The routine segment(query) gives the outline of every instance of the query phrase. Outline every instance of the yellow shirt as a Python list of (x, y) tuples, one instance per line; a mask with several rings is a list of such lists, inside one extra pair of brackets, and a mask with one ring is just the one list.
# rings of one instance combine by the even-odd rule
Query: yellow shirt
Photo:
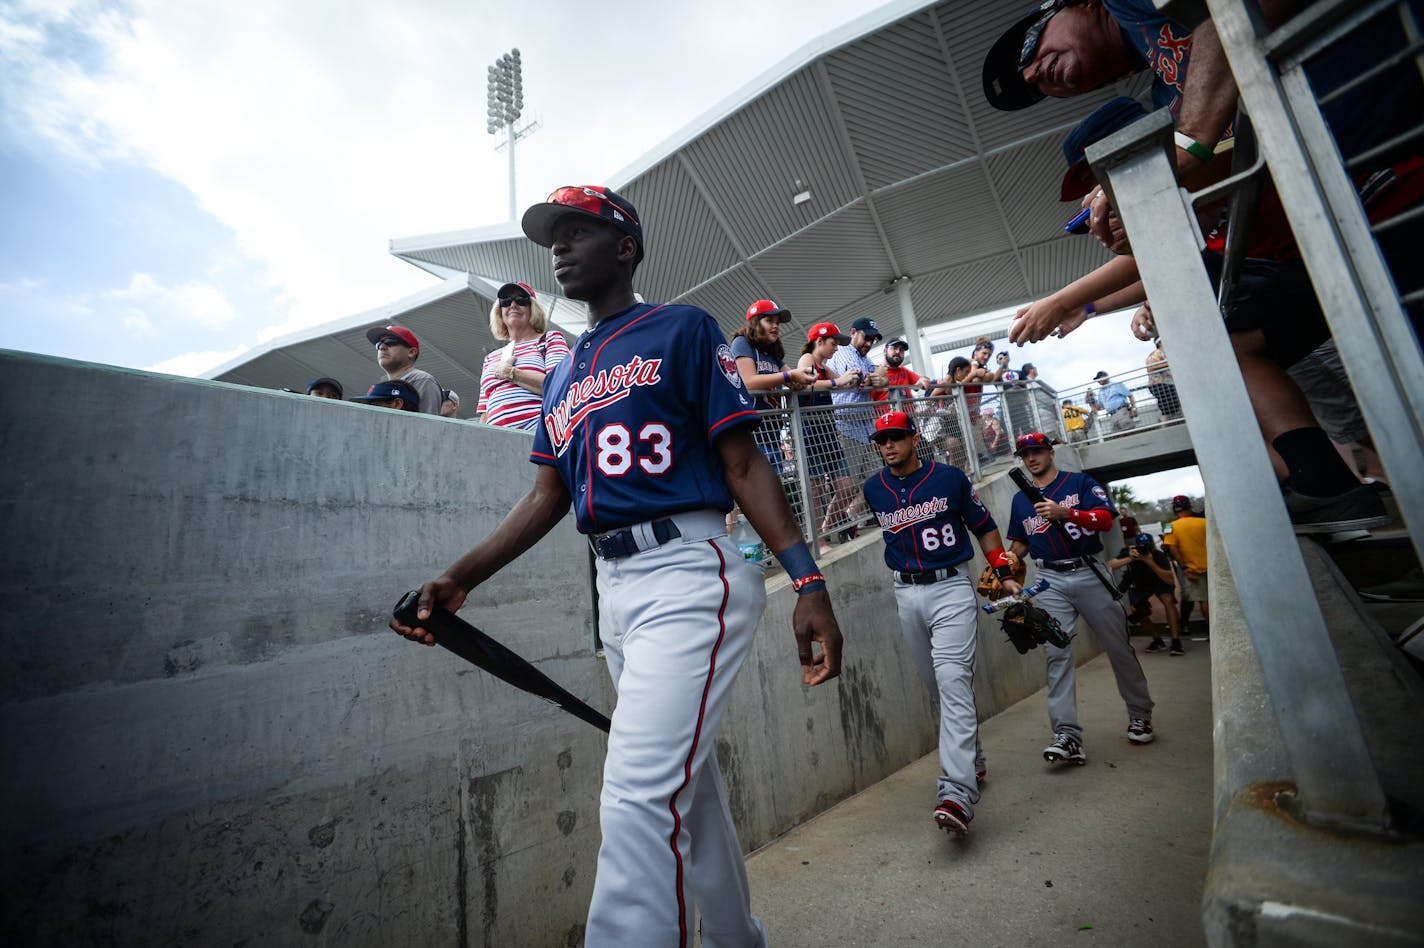
[(1180, 518), (1172, 522), (1171, 531), (1163, 537), (1163, 546), (1175, 546), (1180, 554), (1182, 563), (1185, 569), (1204, 574), (1207, 570), (1206, 519), (1202, 517), (1189, 516)]
[(1081, 430), (1085, 427), (1084, 417), (1087, 413), (1087, 410), (1075, 405), (1065, 405), (1062, 410), (1066, 430), (1070, 431)]

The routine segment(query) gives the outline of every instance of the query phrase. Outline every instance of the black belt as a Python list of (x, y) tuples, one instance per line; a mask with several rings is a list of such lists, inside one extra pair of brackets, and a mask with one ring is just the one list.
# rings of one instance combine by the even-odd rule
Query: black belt
[(637, 534), (632, 528), (608, 533), (589, 536), (589, 544), (597, 555), (606, 559), (615, 559), (629, 556), (644, 550), (660, 546), (682, 535), (672, 519), (663, 519), (650, 523), (655, 542), (652, 546), (639, 547)]
[(937, 570), (920, 572), (902, 572), (896, 571), (894, 575), (899, 581), (913, 585), (928, 585), (955, 576), (958, 572), (956, 568), (951, 567)]
[(1038, 560), (1038, 567), (1060, 572), (1069, 572), (1081, 568), (1083, 564), (1080, 559), (1060, 559), (1056, 560)]

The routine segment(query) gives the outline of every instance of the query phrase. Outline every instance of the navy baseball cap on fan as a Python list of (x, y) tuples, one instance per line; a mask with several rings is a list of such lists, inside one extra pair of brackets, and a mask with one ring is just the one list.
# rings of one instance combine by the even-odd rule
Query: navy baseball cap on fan
[(903, 411), (890, 411), (877, 418), (871, 438), (878, 443), (883, 443), (893, 435), (903, 435), (914, 434), (916, 430), (913, 420)]
[(401, 398), (407, 407), (419, 408), (419, 393), (410, 383), (404, 380), (399, 379), (379, 382), (373, 384), (364, 396), (354, 396), (350, 401), (362, 403), (369, 403), (397, 398)]
[(1019, 437), (1016, 442), (1015, 456), (1022, 456), (1027, 450), (1042, 449), (1053, 450), (1053, 443), (1046, 435), (1040, 432), (1029, 432)]
[(906, 339), (902, 337), (895, 337), (885, 343), (885, 348), (895, 347), (908, 348), (908, 343)]
[(1185, 495), (1177, 495), (1172, 498), (1171, 505), (1173, 511), (1192, 510), (1192, 504), (1190, 498)]
[(1034, 60), (1044, 27), (1056, 13), (1073, 4), (1074, 0), (1045, 0), (1007, 29), (990, 49), (985, 58), (982, 70), (982, 85), (985, 98), (994, 108), (1004, 111), (1014, 111), (1026, 108), (1044, 99), (1046, 95), (1023, 79), (1022, 73)]
[(537, 299), (537, 294), (532, 287), (526, 283), (520, 282), (510, 282), (501, 286), (496, 293), (497, 298), (503, 297), (508, 298), (520, 295), (526, 295), (533, 299)]
[(344, 391), (343, 387), (339, 381), (330, 377), (320, 377), (310, 381), (306, 387), (306, 394), (311, 395), (313, 390), (320, 386), (327, 386), (331, 388), (335, 391), (337, 399), (344, 399)]
[(1152, 535), (1147, 533), (1138, 533), (1133, 540), (1135, 546), (1139, 549), (1152, 549), (1154, 546), (1154, 541)]
[(852, 331), (860, 331), (869, 339), (873, 341), (882, 338), (882, 334), (874, 320), (870, 318), (863, 317), (857, 319), (852, 322), (851, 327)]
[(761, 299), (748, 306), (746, 313), (746, 318), (749, 322), (757, 318), (765, 316), (777, 316), (782, 324), (791, 318), (791, 311), (780, 307), (773, 301), (769, 299)]
[(638, 248), (634, 263), (640, 263), (644, 255), (643, 233), (636, 208), (624, 197), (604, 186), (563, 186), (550, 193), (545, 202), (533, 205), (525, 211), (521, 223), (526, 236), (540, 246), (551, 247), (553, 243), (553, 232), (556, 222), (567, 214), (576, 213), (606, 222), (635, 239)]
[(1061, 182), (1060, 201), (1080, 199), (1096, 186), (1096, 179), (1085, 157), (1086, 147), (1120, 130), (1149, 113), (1137, 100), (1123, 96), (1113, 99), (1101, 106), (1071, 130), (1062, 143), (1062, 150), (1068, 167)]
[(419, 344), (417, 338), (413, 332), (407, 328), (395, 325), (390, 325), (382, 327), (377, 327), (367, 330), (366, 337), (373, 345), (378, 343), (382, 339), (386, 337), (394, 337), (400, 340), (406, 345), (414, 349), (419, 349)]

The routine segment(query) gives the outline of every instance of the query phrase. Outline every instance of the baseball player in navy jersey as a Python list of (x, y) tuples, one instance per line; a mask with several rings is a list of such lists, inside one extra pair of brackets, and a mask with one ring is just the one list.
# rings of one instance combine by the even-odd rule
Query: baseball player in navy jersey
[[(1007, 533), (1013, 554), (1030, 556), (1051, 585), (1034, 600), (1057, 620), (1066, 634), (1071, 635), (1080, 614), (1091, 624), (1107, 654), (1129, 717), (1128, 740), (1142, 745), (1154, 739), (1151, 721), (1153, 704), (1143, 670), (1128, 639), (1126, 613), (1092, 569), (1085, 565), (1050, 523), (1059, 523), (1084, 554), (1095, 555), (1103, 550), (1099, 536), (1110, 529), (1116, 512), (1105, 490), (1086, 473), (1057, 471), (1052, 443), (1043, 433), (1031, 432), (1018, 438), (1015, 452), (1046, 500), (1035, 505), (1022, 491), (1014, 496)], [(1061, 649), (1045, 642), (1048, 672), (1048, 709), (1055, 740), (1042, 752), (1048, 762), (1086, 763), (1076, 703), (1076, 675), (1071, 645)]]
[[(777, 478), (752, 439), (757, 416), (724, 338), (710, 314), (694, 307), (640, 304), (633, 295), (632, 276), (644, 253), (642, 228), (632, 203), (615, 192), (592, 186), (561, 188), (526, 212), (521, 222), (528, 238), (552, 250), (553, 274), (567, 297), (588, 303), (590, 325), (544, 384), (543, 423), (535, 432), (531, 460), (538, 466), (532, 489), (486, 539), (421, 590), (417, 614), (424, 619), (432, 602), (456, 611), (471, 590), (535, 543), (574, 506), (577, 526), (597, 553), (601, 638), (618, 697), (609, 735), (600, 811), (602, 842), (585, 936), (588, 946), (691, 945), (694, 904), (702, 917), (703, 946), (765, 945), (765, 930), (751, 914), (746, 872), (715, 757), (715, 738), (736, 675), (750, 648), (766, 598), (761, 568), (744, 560), (726, 536), (724, 517), (734, 501), (782, 562), (798, 595), (792, 623), (805, 685), (817, 685), (839, 674), (841, 638), (820, 573), (803, 541)], [(434, 636), (392, 622), (396, 632), (431, 645)]]
[(978, 724), (972, 686), (976, 652), (976, 590), (963, 565), (974, 555), (969, 536), (974, 535), (1010, 595), (1019, 592), (997, 526), (961, 469), (935, 461), (922, 462), (917, 452), (920, 438), (911, 419), (903, 411), (891, 411), (876, 419), (871, 437), (887, 466), (864, 482), (864, 498), (879, 522), (886, 545), (884, 558), (893, 575), (895, 595), (903, 634), (935, 708), (939, 722), (939, 756), (941, 768), (933, 817), (937, 825), (956, 837), (966, 834), (979, 794), (976, 777)]

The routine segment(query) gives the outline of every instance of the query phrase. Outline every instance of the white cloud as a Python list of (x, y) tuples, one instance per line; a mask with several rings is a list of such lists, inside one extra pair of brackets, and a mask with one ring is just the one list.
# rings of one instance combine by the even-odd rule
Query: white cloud
[(225, 352), (209, 351), (188, 353), (173, 357), (156, 364), (143, 367), (147, 371), (198, 378), (207, 371), (234, 359), (248, 351), (246, 344)]
[(192, 282), (173, 287), (164, 287), (148, 274), (137, 273), (132, 275), (128, 288), (109, 292), (109, 297), (126, 305), (124, 320), (126, 326), (133, 322), (133, 327), (140, 330), (151, 330), (155, 313), (159, 322), (174, 325), (193, 323), (212, 329), (220, 328), (232, 322), (236, 312), (219, 287), (211, 284)]

